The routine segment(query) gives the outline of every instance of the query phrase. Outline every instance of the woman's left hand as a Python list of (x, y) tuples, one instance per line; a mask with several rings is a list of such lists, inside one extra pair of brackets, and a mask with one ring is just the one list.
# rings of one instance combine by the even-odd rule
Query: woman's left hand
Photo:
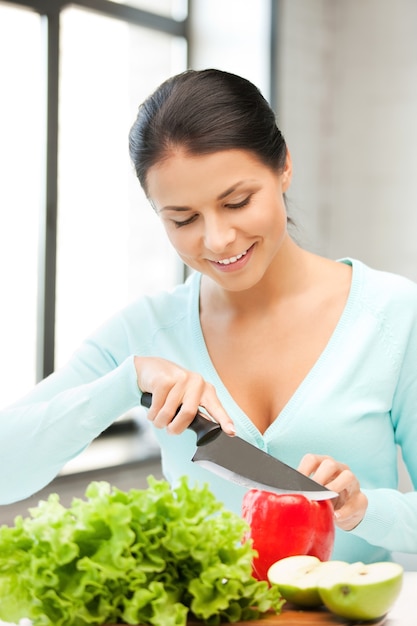
[(333, 504), (335, 513), (335, 524), (340, 528), (347, 531), (351, 530), (357, 526), (363, 518), (367, 508), (368, 502), (365, 494), (361, 491), (359, 481), (347, 465), (336, 461), (332, 458), (328, 456), (311, 454), (306, 454), (302, 459), (299, 465), (298, 470), (305, 475), (310, 477), (320, 484), (338, 493), (340, 495), (333, 500)]

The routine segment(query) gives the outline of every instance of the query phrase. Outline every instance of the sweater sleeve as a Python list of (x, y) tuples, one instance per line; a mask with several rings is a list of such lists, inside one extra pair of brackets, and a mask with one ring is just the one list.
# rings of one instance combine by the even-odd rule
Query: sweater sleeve
[(368, 508), (365, 517), (357, 527), (351, 533), (365, 540), (372, 545), (381, 546), (390, 551), (409, 553), (417, 553), (417, 491), (404, 494), (392, 489), (381, 489), (369, 490), (363, 489), (364, 493), (368, 498)]
[[(399, 447), (414, 488), (417, 489), (417, 323), (417, 289), (413, 287), (409, 300), (401, 302), (401, 306), (396, 310), (391, 328), (400, 328), (400, 333), (391, 332), (392, 347), (400, 361), (398, 378), (392, 402), (391, 417), (396, 443)], [(389, 550), (410, 553), (417, 553), (417, 492), (402, 493), (396, 489), (381, 488), (363, 490), (368, 498), (368, 508), (364, 520), (351, 532), (372, 544), (382, 546)]]
[(119, 319), (106, 324), (92, 339), (86, 341), (65, 367), (45, 379), (21, 400), (0, 412), (0, 504), (6, 504), (26, 498), (45, 486), (56, 476), (65, 463), (80, 453), (96, 437), (116, 419), (139, 403), (140, 397), (132, 353)]

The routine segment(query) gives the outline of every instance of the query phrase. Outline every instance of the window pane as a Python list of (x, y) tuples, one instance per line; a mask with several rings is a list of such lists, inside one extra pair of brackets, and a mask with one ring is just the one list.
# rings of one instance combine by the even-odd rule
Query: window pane
[(0, 371), (0, 407), (8, 404), (27, 391), (35, 383), (37, 254), (39, 213), (43, 170), (43, 155), (42, 132), (44, 127), (42, 110), (43, 98), (41, 63), (41, 23), (38, 15), (28, 11), (0, 5), (0, 64), (1, 99), (0, 104), (0, 281), (1, 304), (0, 317), (0, 344), (1, 348)]
[(174, 18), (180, 20), (185, 18), (187, 13), (187, 4), (186, 0), (111, 0), (115, 3), (128, 5), (154, 13)]
[(181, 277), (181, 265), (170, 245), (159, 221), (141, 192), (128, 157), (128, 134), (139, 104), (159, 83), (173, 73), (185, 69), (185, 54), (178, 53), (178, 42), (174, 38), (79, 9), (69, 8), (62, 12), (59, 174), (56, 365), (62, 365), (85, 336), (116, 311), (141, 293), (148, 293), (174, 285)]

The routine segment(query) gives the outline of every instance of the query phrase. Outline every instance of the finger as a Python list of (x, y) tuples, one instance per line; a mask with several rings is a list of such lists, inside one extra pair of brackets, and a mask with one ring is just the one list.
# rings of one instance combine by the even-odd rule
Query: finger
[[(164, 415), (164, 424), (170, 434), (179, 434), (188, 427), (195, 417), (196, 413), (198, 412), (205, 384), (205, 382), (200, 375), (189, 375), (186, 381), (178, 384), (173, 387), (169, 394), (164, 407), (169, 415)], [(175, 405), (177, 407), (173, 414), (172, 410)]]
[(335, 512), (335, 522), (338, 527), (345, 531), (349, 531), (355, 528), (362, 520), (366, 512), (368, 504), (367, 498), (363, 492), (359, 491), (354, 498), (350, 498), (347, 503)]
[(218, 422), (222, 429), (225, 433), (232, 436), (236, 434), (236, 430), (233, 421), (225, 410), (218, 397), (213, 386), (209, 385), (204, 394), (201, 406), (205, 409), (211, 418)]
[(202, 409), (207, 412), (207, 418), (213, 420), (218, 423), (224, 432), (228, 435), (232, 436), (236, 435), (236, 429), (232, 420), (220, 404), (216, 409), (209, 412), (206, 407), (202, 406)]
[(323, 459), (316, 470), (313, 475), (314, 480), (321, 484), (328, 486), (329, 484), (333, 484), (339, 488), (334, 491), (340, 491), (346, 486), (353, 475), (345, 464), (339, 463), (329, 457)]
[(200, 394), (194, 386), (184, 395), (182, 406), (175, 418), (168, 426), (169, 432), (174, 433), (182, 432), (191, 422), (194, 418), (197, 411), (201, 413), (206, 417), (218, 423), (225, 432), (230, 435), (235, 435), (235, 430), (233, 422), (226, 412), (218, 399), (213, 386), (209, 383), (205, 383), (203, 393)]
[(356, 497), (360, 492), (360, 485), (355, 475), (347, 468), (340, 472), (335, 479), (325, 484), (326, 487), (337, 492), (340, 496), (333, 502), (335, 510), (342, 508), (349, 500)]
[(150, 406), (147, 412), (147, 418), (150, 422), (154, 423), (157, 417), (165, 403), (167, 393), (163, 391), (160, 387), (159, 390), (152, 393), (152, 401)]
[(183, 383), (181, 380), (174, 383), (166, 381), (166, 384), (159, 383), (157, 387), (152, 393), (152, 403), (149, 409), (147, 417), (153, 424), (157, 428), (164, 428), (172, 421), (180, 409), (183, 396)]
[(195, 416), (198, 410), (198, 400), (193, 398), (192, 393), (187, 396), (182, 384), (176, 384), (168, 392), (162, 405), (158, 409), (153, 421), (156, 428), (166, 428), (172, 433), (177, 434), (183, 431), (191, 422)]
[(327, 488), (338, 493), (338, 497), (334, 498), (332, 502), (335, 513), (335, 518), (338, 518), (342, 527), (346, 529), (347, 526), (351, 526), (351, 521), (350, 521), (352, 510), (355, 515), (355, 503), (360, 495), (361, 494), (359, 482), (353, 473), (348, 469), (345, 469), (339, 473), (333, 481), (323, 483)]
[(322, 455), (318, 455), (310, 453), (306, 453), (303, 457), (300, 462), (297, 470), (307, 476), (310, 476), (315, 473), (317, 469), (326, 457)]

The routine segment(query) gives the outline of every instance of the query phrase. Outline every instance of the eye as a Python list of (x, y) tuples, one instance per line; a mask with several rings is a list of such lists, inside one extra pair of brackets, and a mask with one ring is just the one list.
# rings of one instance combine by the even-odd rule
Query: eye
[(173, 222), (176, 228), (179, 228), (190, 224), (196, 220), (197, 216), (198, 215), (194, 215), (189, 218), (185, 220), (181, 221), (173, 220)]
[(236, 203), (231, 203), (225, 204), (225, 207), (232, 209), (237, 209), (242, 208), (248, 205), (249, 204), (253, 194), (251, 194), (248, 196), (240, 202)]

